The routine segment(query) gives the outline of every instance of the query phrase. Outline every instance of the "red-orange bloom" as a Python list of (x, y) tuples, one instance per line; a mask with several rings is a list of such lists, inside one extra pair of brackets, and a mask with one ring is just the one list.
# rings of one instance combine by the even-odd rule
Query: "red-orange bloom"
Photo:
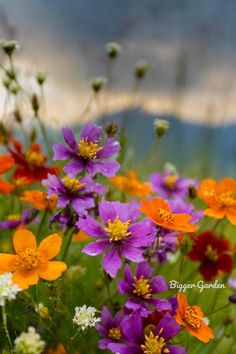
[(141, 182), (138, 178), (138, 174), (134, 171), (130, 171), (123, 175), (117, 176), (110, 178), (110, 181), (120, 190), (125, 193), (132, 195), (132, 196), (143, 197), (150, 195), (152, 192), (151, 184), (147, 182)]
[(29, 190), (24, 192), (22, 197), (20, 198), (21, 200), (29, 203), (33, 206), (39, 209), (51, 211), (54, 207), (56, 203), (56, 196), (47, 197), (47, 195), (45, 192), (37, 190)]
[[(0, 175), (4, 174), (5, 173), (12, 168), (12, 167), (14, 163), (14, 159), (10, 156), (6, 155), (2, 155), (1, 157), (0, 155)], [(14, 187), (13, 185), (2, 179), (0, 179), (0, 193), (3, 194), (7, 194), (11, 192)]]
[(182, 293), (179, 293), (177, 297), (178, 305), (178, 309), (175, 318), (176, 322), (181, 325), (184, 326), (187, 331), (192, 335), (197, 338), (201, 341), (205, 343), (209, 342), (210, 339), (215, 338), (212, 329), (207, 326), (203, 320), (203, 313), (200, 307), (195, 305), (189, 306), (186, 296)]
[(223, 179), (218, 183), (212, 179), (206, 179), (202, 181), (198, 189), (198, 194), (199, 198), (203, 200), (209, 207), (204, 212), (205, 215), (213, 217), (219, 219), (223, 218), (226, 216), (232, 224), (236, 225), (236, 181), (229, 177)]
[(12, 281), (22, 289), (26, 289), (31, 285), (37, 284), (40, 278), (48, 281), (52, 281), (60, 277), (61, 273), (66, 270), (67, 266), (64, 262), (58, 261), (51, 261), (60, 251), (62, 241), (60, 236), (54, 234), (46, 237), (37, 248), (36, 239), (33, 233), (25, 229), (17, 230), (13, 237), (13, 245), (16, 253), (15, 255), (9, 254), (0, 254), (0, 273), (11, 272), (13, 273)]
[(178, 214), (172, 213), (171, 209), (168, 203), (162, 198), (157, 197), (150, 200), (144, 200), (140, 201), (142, 208), (139, 209), (142, 212), (152, 220), (157, 225), (167, 229), (177, 231), (194, 232), (198, 229), (196, 226), (188, 223), (192, 220), (192, 217), (186, 214), (180, 213)]
[(24, 177), (26, 182), (27, 180), (27, 184), (33, 183), (36, 179), (40, 181), (47, 178), (48, 173), (53, 174), (58, 174), (58, 169), (54, 167), (50, 167), (46, 166), (47, 157), (41, 152), (41, 148), (39, 144), (35, 143), (31, 144), (31, 145), (27, 151), (23, 152), (21, 143), (17, 140), (13, 140), (13, 148), (8, 149), (15, 161), (17, 168), (12, 177), (17, 180), (22, 180)]

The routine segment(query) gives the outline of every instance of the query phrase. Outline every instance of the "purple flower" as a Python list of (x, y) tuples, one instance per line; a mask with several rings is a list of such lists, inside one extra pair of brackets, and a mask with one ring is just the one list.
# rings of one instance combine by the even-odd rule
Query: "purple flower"
[(21, 214), (12, 215), (8, 215), (8, 216), (5, 220), (1, 221), (0, 222), (0, 229), (14, 229), (21, 225), (21, 226), (25, 227), (34, 220), (38, 212), (38, 210), (36, 209), (32, 209), (28, 210), (24, 210)]
[(118, 162), (109, 160), (110, 157), (119, 151), (120, 147), (119, 143), (112, 138), (107, 138), (104, 146), (100, 146), (102, 128), (92, 123), (88, 123), (83, 128), (80, 137), (80, 141), (77, 142), (71, 129), (67, 127), (63, 128), (62, 131), (67, 146), (60, 144), (55, 144), (53, 148), (54, 152), (54, 160), (72, 160), (65, 165), (64, 170), (67, 173), (72, 177), (75, 177), (79, 172), (85, 171), (92, 176), (98, 173), (105, 175), (107, 177), (111, 177), (115, 175), (120, 166)]
[(188, 192), (188, 188), (191, 186), (196, 186), (196, 181), (187, 178), (176, 174), (171, 173), (167, 171), (164, 171), (162, 175), (156, 172), (151, 175), (150, 178), (153, 188), (154, 191), (157, 192), (160, 197), (167, 198), (184, 198), (186, 197)]
[(179, 333), (180, 329), (179, 325), (176, 322), (171, 316), (167, 314), (161, 319), (157, 325), (152, 323), (144, 326), (144, 322), (141, 316), (137, 313), (133, 313), (130, 315), (125, 317), (121, 323), (121, 328), (123, 336), (124, 336), (123, 343), (114, 343), (108, 344), (108, 348), (114, 353), (125, 354), (142, 354), (146, 353), (161, 354), (186, 354), (186, 350), (181, 347), (169, 345), (169, 341)]
[(129, 300), (125, 304), (125, 308), (129, 310), (139, 312), (142, 316), (146, 316), (152, 313), (150, 305), (154, 307), (160, 311), (170, 310), (170, 305), (168, 300), (165, 300), (154, 298), (154, 295), (161, 293), (169, 289), (163, 277), (161, 276), (157, 276), (153, 277), (153, 270), (146, 261), (142, 263), (138, 264), (135, 275), (133, 276), (129, 265), (125, 265), (124, 279), (119, 279), (117, 287), (120, 293), (129, 297)]
[(107, 251), (102, 263), (105, 270), (113, 279), (122, 265), (122, 256), (131, 261), (139, 263), (144, 261), (142, 253), (154, 240), (154, 232), (155, 230), (152, 224), (146, 219), (137, 223), (134, 223), (140, 214), (138, 210), (139, 205), (136, 203), (126, 203), (102, 201), (99, 206), (99, 214), (103, 225), (102, 226), (89, 215), (85, 218), (80, 218), (76, 225), (90, 236), (95, 238), (97, 241), (89, 244), (81, 251), (89, 255), (95, 256), (104, 252)]
[(195, 206), (189, 203), (186, 203), (181, 199), (178, 198), (169, 202), (170, 206), (171, 206), (172, 212), (177, 213), (184, 213), (189, 215), (193, 218), (192, 219), (190, 222), (191, 224), (195, 224), (199, 222), (199, 220), (203, 218), (204, 216), (203, 212), (199, 210), (195, 210)]
[(124, 316), (124, 312), (123, 311), (119, 311), (115, 314), (114, 318), (108, 308), (104, 306), (101, 313), (101, 322), (95, 325), (98, 332), (98, 333), (104, 338), (99, 341), (99, 349), (105, 349), (107, 348), (109, 344), (118, 342), (122, 339), (122, 335), (120, 325), (122, 320)]
[(92, 208), (95, 206), (94, 197), (94, 192), (100, 195), (106, 191), (104, 187), (99, 184), (94, 182), (91, 177), (87, 176), (80, 179), (75, 178), (71, 178), (67, 175), (61, 180), (55, 175), (48, 174), (48, 179), (41, 181), (43, 185), (48, 188), (48, 196), (57, 195), (58, 197), (58, 201), (57, 206), (64, 209), (67, 205), (71, 204), (73, 208), (79, 216), (84, 216), (87, 214), (87, 210)]
[(230, 277), (228, 280), (228, 285), (232, 290), (236, 291), (236, 278)]

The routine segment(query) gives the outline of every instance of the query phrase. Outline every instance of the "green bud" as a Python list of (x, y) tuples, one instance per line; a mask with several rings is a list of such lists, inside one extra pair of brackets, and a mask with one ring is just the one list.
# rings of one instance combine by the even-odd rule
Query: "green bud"
[(19, 45), (17, 41), (11, 40), (6, 40), (4, 39), (0, 41), (0, 45), (2, 49), (5, 53), (5, 54), (9, 56), (9, 57), (12, 56), (12, 55), (14, 51), (19, 49)]
[(31, 98), (31, 102), (32, 108), (36, 116), (38, 115), (38, 111), (40, 106), (39, 100), (36, 94), (33, 94)]
[(154, 128), (155, 126), (156, 133), (159, 138), (163, 136), (169, 128), (169, 122), (167, 120), (157, 119), (159, 118), (155, 119), (154, 124)]
[(106, 131), (107, 136), (111, 138), (115, 136), (119, 129), (118, 124), (117, 126), (116, 122), (111, 122), (109, 123), (108, 123), (105, 129)]
[(19, 123), (23, 122), (22, 121), (22, 116), (19, 110), (18, 109), (13, 112), (13, 113), (15, 120)]
[(36, 73), (36, 80), (40, 86), (42, 86), (46, 80), (47, 75), (46, 74), (45, 72), (39, 71)]
[(107, 81), (106, 78), (102, 77), (98, 77), (91, 81), (91, 86), (94, 92), (97, 93), (103, 89), (106, 84)]
[(118, 56), (121, 52), (122, 48), (118, 43), (114, 42), (111, 42), (106, 44), (106, 50), (107, 54), (110, 59), (114, 59), (118, 57)]
[(9, 90), (13, 95), (17, 95), (20, 89), (20, 87), (17, 83), (12, 81), (10, 84), (9, 89)]
[(2, 82), (4, 87), (8, 90), (10, 86), (11, 80), (6, 76), (4, 77)]
[(140, 80), (144, 78), (149, 67), (149, 65), (147, 61), (143, 60), (139, 60), (136, 64), (135, 69), (135, 74), (136, 78)]

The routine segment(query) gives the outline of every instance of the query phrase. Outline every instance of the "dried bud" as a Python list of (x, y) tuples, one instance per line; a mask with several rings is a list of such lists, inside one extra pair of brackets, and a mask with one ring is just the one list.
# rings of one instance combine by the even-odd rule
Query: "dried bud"
[(157, 117), (154, 122), (154, 126), (156, 130), (157, 135), (159, 138), (163, 136), (169, 128), (169, 122), (166, 120), (158, 119)]
[(46, 80), (46, 73), (44, 72), (38, 71), (36, 74), (36, 80), (40, 86), (42, 86)]
[(234, 316), (230, 315), (228, 315), (224, 320), (223, 322), (225, 326), (227, 326), (233, 323), (234, 321)]
[(111, 122), (109, 123), (108, 123), (105, 129), (106, 131), (107, 136), (111, 138), (115, 136), (119, 129), (118, 124), (117, 126), (116, 122)]
[(136, 63), (135, 70), (135, 74), (136, 78), (140, 80), (144, 78), (144, 76), (145, 76), (149, 66), (148, 62), (144, 60), (140, 60)]
[(20, 87), (17, 83), (12, 81), (10, 84), (9, 89), (9, 90), (13, 95), (17, 95), (20, 89)]
[(23, 122), (22, 121), (22, 116), (19, 110), (17, 108), (13, 113), (15, 120), (19, 123)]
[(12, 56), (13, 52), (18, 49), (19, 49), (19, 45), (17, 41), (11, 40), (7, 40), (3, 39), (2, 41), (1, 39), (0, 45), (2, 49), (5, 53), (5, 54), (9, 56), (9, 57)]
[(94, 92), (97, 93), (103, 89), (107, 82), (106, 78), (102, 77), (98, 77), (91, 81), (91, 86)]
[(114, 42), (109, 42), (111, 43), (106, 44), (106, 50), (107, 54), (110, 59), (114, 59), (117, 58), (120, 53), (122, 49), (122, 48), (118, 43)]
[(96, 290), (101, 291), (104, 287), (104, 283), (100, 282), (102, 281), (97, 281), (95, 284), (95, 286)]
[(11, 81), (7, 76), (5, 77), (4, 77), (2, 82), (4, 87), (8, 90), (10, 86)]
[(234, 304), (236, 304), (236, 293), (229, 296), (229, 301)]
[(15, 70), (13, 69), (7, 69), (5, 73), (7, 77), (11, 80), (16, 80), (17, 75)]
[(197, 191), (195, 187), (192, 185), (191, 184), (188, 188), (188, 192), (189, 198), (194, 199), (195, 199), (197, 195)]
[(30, 136), (30, 141), (31, 143), (35, 141), (36, 139), (37, 133), (35, 129), (32, 129)]
[(36, 94), (33, 94), (31, 98), (31, 102), (32, 108), (36, 116), (38, 115), (38, 111), (40, 106), (39, 100)]

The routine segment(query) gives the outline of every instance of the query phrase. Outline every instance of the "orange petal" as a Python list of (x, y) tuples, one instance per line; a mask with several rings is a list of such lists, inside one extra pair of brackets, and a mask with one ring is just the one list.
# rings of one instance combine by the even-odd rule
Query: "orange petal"
[(225, 214), (225, 208), (215, 208), (211, 207), (213, 208), (209, 208), (205, 210), (204, 209), (204, 214), (211, 217), (219, 219), (224, 218)]
[(17, 284), (21, 289), (27, 289), (30, 285), (34, 285), (38, 283), (39, 278), (36, 271), (35, 270), (26, 272), (20, 270), (16, 270), (13, 274), (12, 279), (13, 283)]
[(14, 160), (11, 156), (7, 155), (2, 155), (4, 156), (0, 156), (0, 175), (6, 172), (13, 166), (14, 162)]
[(211, 328), (209, 328), (203, 321), (199, 329), (195, 329), (190, 326), (188, 326), (186, 327), (190, 334), (191, 334), (195, 337), (201, 341), (205, 343), (208, 343), (210, 339), (214, 338), (213, 332)]
[(17, 254), (19, 254), (25, 250), (27, 248), (36, 248), (36, 239), (33, 233), (28, 230), (24, 229), (22, 229), (16, 231), (13, 236), (13, 242), (14, 248)]
[(230, 222), (234, 225), (236, 225), (236, 211), (228, 210), (226, 210), (226, 215)]
[(49, 260), (55, 257), (59, 252), (61, 247), (62, 241), (61, 237), (57, 234), (52, 234), (44, 239), (40, 244), (38, 248), (38, 249), (40, 252), (40, 253), (45, 260)]
[(182, 318), (181, 312), (178, 310), (177, 309), (176, 315), (174, 317), (176, 321), (179, 325), (181, 325), (185, 327), (186, 325)]
[(188, 302), (186, 297), (183, 293), (179, 293), (177, 296), (178, 307), (180, 312), (183, 314), (185, 311), (185, 310), (188, 306)]
[(206, 180), (202, 180), (198, 189), (198, 197), (204, 201), (208, 204), (210, 204), (214, 202), (215, 200), (214, 194), (215, 188), (217, 185), (217, 183), (212, 179), (204, 179)]
[(233, 192), (233, 194), (236, 190), (236, 181), (230, 177), (225, 177), (227, 178), (222, 179), (217, 186), (215, 190), (217, 195), (225, 192)]
[(61, 273), (67, 269), (67, 265), (63, 262), (59, 261), (50, 261), (40, 267), (39, 266), (38, 273), (39, 277), (45, 280), (51, 281), (57, 279), (59, 276), (60, 278)]
[(0, 193), (3, 194), (8, 194), (14, 189), (14, 185), (13, 185), (2, 179), (0, 179)]
[(16, 255), (6, 254), (2, 254), (1, 252), (0, 257), (0, 272), (3, 273), (7, 272), (11, 272), (15, 271), (16, 268), (18, 263), (19, 257)]

